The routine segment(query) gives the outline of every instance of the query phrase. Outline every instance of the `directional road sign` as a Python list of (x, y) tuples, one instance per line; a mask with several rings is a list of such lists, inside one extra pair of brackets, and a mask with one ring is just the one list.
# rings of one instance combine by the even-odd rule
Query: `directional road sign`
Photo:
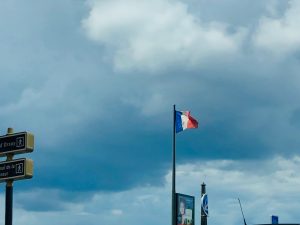
[(34, 135), (30, 133), (26, 132), (23, 132), (19, 133), (9, 134), (2, 136), (0, 136), (0, 156), (4, 156), (8, 154), (19, 154), (28, 152), (32, 152), (34, 148)]
[(21, 158), (21, 159), (14, 160), (10, 161), (5, 161), (0, 163), (0, 182), (3, 182), (7, 180), (13, 180), (28, 179), (32, 178), (33, 174), (33, 161), (30, 159)]

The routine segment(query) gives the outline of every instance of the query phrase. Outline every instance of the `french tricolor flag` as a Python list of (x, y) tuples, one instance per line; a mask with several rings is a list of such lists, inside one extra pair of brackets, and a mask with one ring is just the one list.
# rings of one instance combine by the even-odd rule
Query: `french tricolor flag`
[(190, 116), (190, 112), (188, 111), (175, 111), (176, 115), (175, 116), (175, 123), (176, 133), (180, 132), (186, 129), (194, 128), (198, 128), (198, 124), (197, 120)]

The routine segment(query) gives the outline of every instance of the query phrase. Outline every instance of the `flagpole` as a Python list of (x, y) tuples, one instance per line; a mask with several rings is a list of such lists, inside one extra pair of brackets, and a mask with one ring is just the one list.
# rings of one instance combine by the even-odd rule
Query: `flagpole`
[(176, 112), (175, 103), (173, 106), (173, 143), (172, 160), (172, 224), (170, 225), (176, 225), (176, 189), (175, 190), (176, 182), (176, 168), (175, 164), (176, 162), (176, 158), (175, 143), (176, 145), (175, 138), (175, 133), (176, 135), (175, 128), (176, 116)]

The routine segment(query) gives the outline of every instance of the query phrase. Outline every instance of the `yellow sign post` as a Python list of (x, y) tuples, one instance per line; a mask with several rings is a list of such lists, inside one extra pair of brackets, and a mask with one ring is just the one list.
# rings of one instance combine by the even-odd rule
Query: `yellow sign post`
[(0, 136), (0, 156), (7, 156), (6, 161), (0, 162), (0, 182), (6, 182), (6, 196), (5, 219), (5, 225), (12, 225), (13, 207), (13, 181), (18, 180), (24, 179), (28, 179), (32, 178), (33, 174), (33, 160), (24, 158), (13, 160), (14, 154), (31, 153), (34, 149), (34, 135), (30, 133), (26, 132), (14, 133), (13, 128), (7, 128), (7, 134), (3, 136)]

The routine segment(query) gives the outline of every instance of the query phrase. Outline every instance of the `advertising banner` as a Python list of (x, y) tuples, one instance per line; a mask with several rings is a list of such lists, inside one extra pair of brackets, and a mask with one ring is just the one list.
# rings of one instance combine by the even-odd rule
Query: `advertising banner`
[(176, 196), (176, 207), (177, 225), (194, 225), (194, 214), (195, 208), (194, 210), (195, 204), (195, 198), (192, 196), (190, 196), (182, 194), (177, 193)]

